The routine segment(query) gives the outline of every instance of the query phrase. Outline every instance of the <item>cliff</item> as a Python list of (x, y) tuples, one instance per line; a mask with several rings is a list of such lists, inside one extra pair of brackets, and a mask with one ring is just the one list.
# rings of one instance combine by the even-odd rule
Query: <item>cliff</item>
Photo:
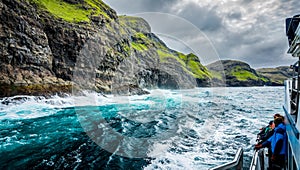
[(87, 89), (103, 93), (130, 94), (140, 94), (147, 93), (141, 88), (192, 88), (198, 86), (209, 86), (211, 76), (207, 69), (200, 62), (197, 56), (192, 54), (186, 55), (168, 48), (156, 35), (152, 33), (149, 24), (141, 18), (122, 16), (118, 17), (115, 11), (99, 0), (3, 0), (0, 3), (0, 46), (1, 50), (0, 61), (0, 97), (20, 94), (43, 95), (58, 93), (69, 93)]
[(286, 67), (254, 70), (248, 64), (239, 61), (225, 60), (210, 64), (206, 67), (202, 65), (197, 56), (190, 54), (186, 55), (169, 48), (156, 35), (152, 33), (150, 25), (142, 18), (126, 16), (117, 16), (116, 12), (100, 0), (1, 0), (0, 5), (0, 16), (1, 20), (0, 27), (0, 97), (23, 94), (34, 95), (44, 95), (74, 93), (84, 90), (92, 90), (102, 93), (128, 95), (148, 93), (143, 88), (156, 88), (179, 89), (212, 86), (251, 86), (274, 85), (283, 85), (283, 80), (292, 75)]
[[(213, 81), (217, 84), (226, 84), (226, 86), (230, 86), (234, 87), (239, 86), (256, 86), (271, 85), (271, 82), (268, 77), (266, 77), (259, 73), (254, 69), (252, 68), (246, 63), (240, 61), (230, 60), (222, 60), (208, 65), (207, 67), (211, 73), (213, 77)], [(224, 81), (225, 79), (225, 82), (221, 82)]]
[(280, 66), (282, 67), (270, 68), (265, 68), (257, 69), (256, 71), (262, 75), (266, 77), (271, 81), (271, 85), (276, 86), (283, 86), (284, 84), (284, 80), (288, 80), (287, 79), (292, 77), (293, 75), (292, 69), (291, 69), (287, 66)]

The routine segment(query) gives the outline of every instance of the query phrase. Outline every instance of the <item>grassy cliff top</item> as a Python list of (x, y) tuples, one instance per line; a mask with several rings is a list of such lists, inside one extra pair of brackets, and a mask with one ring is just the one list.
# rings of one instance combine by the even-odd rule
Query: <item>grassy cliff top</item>
[[(215, 78), (220, 78), (219, 72), (220, 74), (223, 70), (227, 78), (234, 78), (239, 81), (243, 81), (254, 80), (258, 81), (259, 80), (266, 82), (267, 80), (266, 78), (257, 74), (255, 70), (250, 67), (250, 65), (244, 62), (235, 60), (220, 60), (207, 66), (208, 68), (213, 74)], [(224, 67), (220, 67), (221, 64)]]
[(111, 10), (110, 7), (103, 3), (103, 1), (99, 0), (88, 0), (76, 1), (72, 3), (71, 4), (72, 0), (68, 1), (60, 0), (27, 0), (34, 3), (40, 8), (47, 11), (48, 12), (54, 16), (62, 19), (69, 22), (90, 22), (92, 16), (101, 16), (105, 19), (109, 20), (111, 19), (109, 15), (108, 15), (106, 11)]
[(148, 22), (144, 19), (140, 17), (130, 16), (122, 15), (118, 17), (119, 19), (120, 25), (125, 26), (136, 32), (145, 33), (149, 33), (151, 32), (151, 28)]

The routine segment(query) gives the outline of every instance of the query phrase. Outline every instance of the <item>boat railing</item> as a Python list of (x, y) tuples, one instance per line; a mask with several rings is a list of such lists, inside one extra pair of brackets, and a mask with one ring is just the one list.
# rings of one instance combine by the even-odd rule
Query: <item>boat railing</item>
[(289, 122), (291, 128), (294, 133), (295, 136), (298, 140), (300, 136), (300, 134), (297, 128), (296, 127), (296, 123), (295, 118), (291, 117), (293, 116), (289, 114), (285, 107), (283, 107), (283, 109), (285, 112), (287, 118)]
[(260, 151), (256, 150), (252, 159), (251, 164), (249, 169), (252, 170), (262, 169), (261, 168), (261, 163), (259, 157), (259, 152)]
[(243, 168), (243, 149), (241, 148), (240, 147), (236, 153), (235, 157), (232, 161), (218, 166), (210, 169), (211, 170), (229, 170), (227, 169), (242, 170)]
[(300, 71), (299, 65), (299, 61), (297, 61), (293, 66), (292, 64), (293, 72), (293, 77), (285, 82), (285, 87), (287, 91), (286, 95), (286, 99), (285, 99), (287, 103), (285, 104), (283, 108), (284, 110), (288, 121), (291, 126), (290, 126), (295, 135), (298, 140), (300, 135), (296, 127), (299, 111), (299, 105), (298, 107), (299, 101), (300, 92), (299, 87), (300, 87), (299, 80), (299, 75), (298, 71)]
[(269, 163), (268, 161), (268, 157), (266, 155), (267, 151), (268, 152), (266, 148), (262, 148), (264, 149), (256, 150), (252, 159), (251, 164), (249, 169), (252, 170), (263, 170), (268, 168)]
[(287, 109), (291, 114), (295, 115), (296, 119), (294, 120), (297, 121), (298, 105), (299, 96), (300, 92), (299, 90), (300, 86), (299, 81), (299, 75), (298, 71), (299, 66), (299, 62), (298, 61), (293, 65), (291, 66), (293, 70), (293, 75), (291, 79), (287, 81), (286, 85), (288, 89), (289, 89), (291, 110)]

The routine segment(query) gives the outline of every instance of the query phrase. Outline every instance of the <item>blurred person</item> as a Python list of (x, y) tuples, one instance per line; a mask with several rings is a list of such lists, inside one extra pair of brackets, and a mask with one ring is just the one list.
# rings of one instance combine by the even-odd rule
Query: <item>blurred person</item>
[(260, 144), (256, 144), (254, 149), (258, 149), (270, 146), (271, 148), (271, 152), (272, 152), (270, 169), (275, 170), (280, 170), (285, 167), (285, 159), (287, 152), (287, 144), (286, 127), (284, 123), (284, 117), (282, 116), (276, 116), (276, 118), (274, 120), (275, 127), (273, 135), (267, 140), (264, 142)]

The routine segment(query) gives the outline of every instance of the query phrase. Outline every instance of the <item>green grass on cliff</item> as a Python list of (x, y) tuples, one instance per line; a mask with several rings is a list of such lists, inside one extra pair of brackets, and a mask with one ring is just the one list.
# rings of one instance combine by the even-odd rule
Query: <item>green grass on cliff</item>
[(121, 23), (122, 24), (126, 25), (126, 22), (129, 22), (133, 24), (138, 24), (138, 21), (142, 18), (133, 16), (120, 15), (119, 18), (119, 19)]
[(230, 75), (234, 76), (238, 79), (237, 80), (241, 81), (254, 80), (258, 81), (259, 80), (266, 82), (270, 81), (269, 80), (261, 75), (258, 76), (251, 72), (242, 68), (243, 67), (238, 66), (234, 68), (230, 73)]
[(231, 75), (236, 77), (238, 79), (236, 80), (242, 81), (246, 81), (251, 79), (253, 80), (257, 80), (260, 78), (258, 77), (254, 74), (253, 73), (246, 70), (242, 70), (242, 68), (237, 67), (233, 69), (230, 73)]
[(131, 46), (134, 50), (135, 49), (139, 51), (143, 51), (148, 50), (148, 47), (144, 44), (133, 42), (131, 42)]
[(148, 49), (151, 45), (151, 41), (147, 36), (142, 33), (137, 33), (131, 38), (135, 39), (133, 43), (132, 41), (131, 44), (132, 48), (133, 48), (139, 51), (143, 51), (148, 50)]
[[(143, 52), (147, 50), (155, 49), (159, 57), (161, 63), (171, 63), (177, 61), (183, 70), (188, 74), (189, 74), (195, 78), (203, 79), (204, 78), (210, 78), (212, 77), (210, 73), (200, 62), (197, 56), (193, 54), (186, 55), (182, 53), (174, 51), (168, 48), (164, 43), (154, 36), (150, 36), (152, 35), (148, 33), (137, 32), (141, 30), (137, 29), (140, 25), (140, 22), (145, 22), (144, 20), (138, 17), (124, 16), (119, 16), (119, 21), (121, 26), (124, 27), (129, 27), (135, 30), (131, 32), (132, 36), (131, 48), (132, 48), (140, 52)], [(144, 24), (144, 26), (146, 25), (148, 24)]]
[(192, 60), (188, 62), (187, 66), (191, 71), (193, 74), (195, 78), (203, 79), (203, 78), (207, 77), (211, 78), (212, 77), (211, 75), (205, 67), (200, 65), (200, 63)]
[(181, 65), (185, 66), (185, 65), (184, 61), (179, 58), (173, 54), (163, 51), (159, 49), (160, 50), (157, 50), (158, 55), (159, 55), (161, 63), (162, 62), (168, 62), (168, 58), (171, 58), (177, 60)]
[(136, 28), (140, 28), (141, 27), (141, 23), (144, 22), (145, 22), (145, 20), (139, 17), (132, 16), (120, 15), (122, 16), (118, 16), (119, 22), (121, 26), (131, 28), (131, 32), (132, 30), (134, 33)]
[(142, 33), (136, 33), (134, 36), (134, 37), (143, 41), (148, 41), (150, 40), (146, 37), (147, 36)]
[(178, 57), (182, 60), (186, 62), (187, 60), (187, 55), (182, 54), (184, 53), (177, 52)]
[[(198, 62), (196, 61), (192, 58), (187, 57), (191, 55), (185, 55), (181, 53), (177, 52), (177, 55), (170, 53), (165, 52), (161, 50), (157, 50), (158, 55), (159, 55), (161, 63), (162, 62), (168, 62), (168, 59), (174, 59), (182, 65), (183, 70), (187, 73), (191, 75), (195, 78), (203, 79), (204, 77), (211, 78), (212, 77), (208, 70)], [(195, 56), (194, 54), (193, 56)]]
[(197, 78), (202, 79), (206, 77), (207, 77), (211, 78), (212, 76), (208, 70), (207, 69), (207, 68), (202, 65), (201, 64), (197, 56), (191, 53), (192, 54), (185, 55), (181, 53), (178, 52), (178, 57), (185, 62), (186, 67), (193, 73), (193, 77)]
[(109, 8), (100, 0), (85, 0), (83, 4), (72, 4), (65, 2), (62, 0), (30, 0), (28, 1), (33, 2), (39, 6), (39, 7), (44, 9), (54, 16), (62, 19), (69, 22), (82, 22), (80, 21), (90, 22), (90, 20), (89, 16), (97, 16), (101, 15), (105, 18), (109, 20), (110, 18), (102, 9)]

